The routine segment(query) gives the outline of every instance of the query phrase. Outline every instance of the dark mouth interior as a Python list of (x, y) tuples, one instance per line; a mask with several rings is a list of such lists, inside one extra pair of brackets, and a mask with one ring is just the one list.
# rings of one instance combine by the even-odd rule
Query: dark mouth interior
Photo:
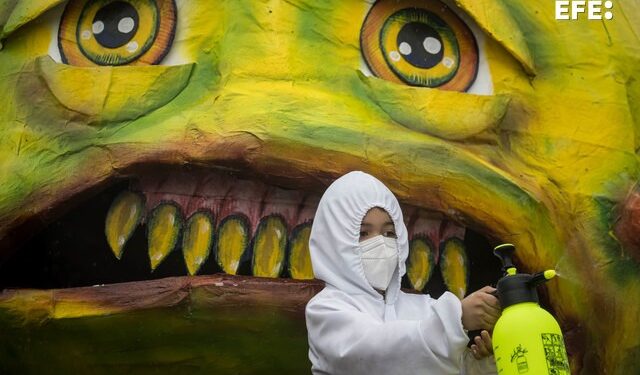
[[(134, 179), (116, 181), (96, 195), (79, 204), (36, 234), (0, 266), (0, 289), (11, 288), (33, 288), (42, 289), (67, 288), (157, 279), (166, 277), (189, 275), (179, 244), (152, 272), (150, 267), (147, 241), (146, 222), (138, 225), (126, 244), (120, 260), (115, 257), (105, 238), (105, 218), (114, 199), (122, 192), (139, 183)], [(468, 292), (476, 290), (486, 285), (494, 285), (501, 276), (501, 265), (498, 259), (492, 255), (492, 243), (481, 234), (466, 227), (464, 242), (469, 263), (469, 275)], [(440, 268), (436, 266), (423, 292), (437, 297), (447, 290)], [(213, 256), (209, 256), (199, 270), (198, 275), (220, 273), (224, 272)], [(238, 267), (237, 274), (252, 276), (250, 252), (246, 251)], [(406, 275), (403, 279), (403, 287), (410, 290), (411, 286)], [(291, 277), (286, 266), (278, 277)]]

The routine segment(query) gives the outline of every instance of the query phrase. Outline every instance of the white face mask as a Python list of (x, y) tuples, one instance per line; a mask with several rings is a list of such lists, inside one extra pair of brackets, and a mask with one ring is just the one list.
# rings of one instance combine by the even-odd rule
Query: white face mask
[(395, 238), (390, 238), (379, 235), (360, 242), (361, 257), (365, 275), (370, 284), (375, 288), (379, 290), (386, 290), (389, 285), (394, 272), (398, 265), (398, 254), (396, 240)]

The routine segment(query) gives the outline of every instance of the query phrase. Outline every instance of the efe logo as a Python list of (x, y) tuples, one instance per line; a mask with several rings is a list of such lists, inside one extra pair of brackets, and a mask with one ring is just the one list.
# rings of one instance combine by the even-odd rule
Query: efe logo
[[(604, 19), (609, 20), (613, 19), (612, 7), (613, 9), (613, 2), (608, 0), (604, 2), (600, 0), (555, 0), (555, 20), (575, 20), (585, 17), (590, 20), (600, 20)], [(608, 10), (603, 12), (603, 7)]]

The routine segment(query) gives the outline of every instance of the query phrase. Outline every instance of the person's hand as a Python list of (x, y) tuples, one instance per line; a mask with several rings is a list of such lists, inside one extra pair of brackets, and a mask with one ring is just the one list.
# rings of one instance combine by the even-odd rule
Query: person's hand
[(496, 289), (486, 285), (485, 287), (469, 295), (461, 301), (462, 307), (462, 323), (465, 329), (469, 331), (480, 329), (492, 329), (500, 315), (501, 311), (498, 299), (490, 293), (494, 292)]
[(470, 348), (474, 357), (479, 360), (483, 358), (487, 357), (493, 354), (492, 342), (491, 337), (488, 331), (482, 329), (481, 336), (474, 336), (474, 344), (472, 344)]

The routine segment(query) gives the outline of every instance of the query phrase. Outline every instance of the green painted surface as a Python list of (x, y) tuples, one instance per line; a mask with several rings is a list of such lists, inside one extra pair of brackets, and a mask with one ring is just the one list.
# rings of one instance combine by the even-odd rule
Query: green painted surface
[(23, 325), (22, 320), (11, 315), (0, 309), (0, 374), (172, 374), (301, 374), (310, 372), (306, 331), (303, 314), (291, 313), (289, 309), (259, 305), (217, 305), (184, 301), (173, 307), (148, 309), (103, 316), (46, 320), (40, 323), (32, 322)]

